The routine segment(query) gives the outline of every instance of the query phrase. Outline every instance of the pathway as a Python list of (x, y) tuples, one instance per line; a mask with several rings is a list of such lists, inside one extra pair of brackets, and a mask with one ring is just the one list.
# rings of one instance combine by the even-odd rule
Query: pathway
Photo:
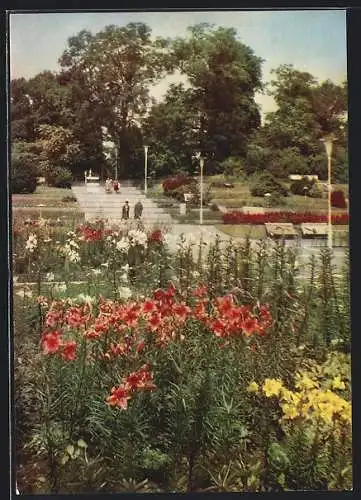
[(170, 224), (172, 220), (171, 216), (162, 208), (158, 207), (154, 201), (148, 198), (138, 189), (132, 185), (121, 183), (121, 185), (119, 193), (106, 193), (103, 185), (85, 185), (72, 186), (72, 190), (77, 199), (80, 206), (85, 215), (85, 220), (90, 221), (99, 218), (108, 219), (109, 223), (121, 221), (122, 207), (127, 200), (130, 206), (130, 217), (133, 218), (133, 210), (136, 203), (140, 200), (143, 206), (142, 220), (146, 223), (159, 224)]

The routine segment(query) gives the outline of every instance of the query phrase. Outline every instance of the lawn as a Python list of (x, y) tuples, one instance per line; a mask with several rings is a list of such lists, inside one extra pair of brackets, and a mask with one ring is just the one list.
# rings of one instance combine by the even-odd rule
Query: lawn
[[(244, 206), (267, 206), (266, 200), (262, 197), (255, 197), (251, 195), (248, 181), (244, 180), (240, 181), (232, 180), (233, 188), (229, 188), (211, 187), (210, 193), (212, 202), (230, 209), (235, 209)], [(291, 194), (283, 199), (284, 204), (277, 208), (288, 210), (317, 211), (327, 211), (327, 198), (313, 198)], [(348, 189), (348, 185), (342, 184), (335, 184), (332, 189), (341, 189), (345, 191), (347, 197)], [(221, 180), (219, 175), (206, 178), (205, 182), (208, 186), (213, 180)], [(285, 181), (285, 185), (289, 188), (290, 184)]]
[(29, 220), (36, 221), (39, 217), (46, 219), (57, 221), (56, 223), (71, 230), (84, 220), (84, 214), (76, 201), (63, 201), (67, 198), (73, 197), (73, 192), (69, 189), (56, 188), (39, 186), (33, 194), (16, 194), (12, 195), (12, 209), (13, 231), (21, 231)]
[[(38, 186), (35, 192), (31, 194), (16, 194), (12, 195), (12, 204), (13, 208), (36, 208), (40, 205), (45, 205), (45, 208), (53, 207), (66, 209), (70, 209), (73, 211), (79, 211), (79, 207), (77, 201), (71, 201), (71, 198), (74, 196), (72, 190), (68, 189), (48, 187), (46, 186)], [(65, 201), (68, 197), (69, 201)]]
[[(223, 206), (229, 210), (241, 208), (243, 206), (256, 206), (267, 207), (267, 201), (262, 197), (255, 197), (251, 195), (248, 180), (238, 180), (232, 177), (228, 178), (222, 175), (217, 175), (213, 176), (204, 176), (204, 191), (207, 192), (209, 185), (213, 182), (220, 181), (231, 182), (234, 188), (218, 187), (211, 187), (210, 190), (211, 199), (210, 203)], [(327, 198), (313, 198), (291, 194), (287, 197), (283, 198), (284, 204), (276, 208), (287, 210), (316, 211), (321, 213), (327, 211)], [(152, 187), (148, 192), (148, 196), (157, 199), (164, 199), (161, 181)], [(348, 194), (348, 184), (334, 184), (332, 189), (341, 189), (345, 191), (347, 198)], [(285, 180), (284, 184), (289, 189), (290, 183)], [(343, 212), (343, 210), (337, 209), (337, 212)]]

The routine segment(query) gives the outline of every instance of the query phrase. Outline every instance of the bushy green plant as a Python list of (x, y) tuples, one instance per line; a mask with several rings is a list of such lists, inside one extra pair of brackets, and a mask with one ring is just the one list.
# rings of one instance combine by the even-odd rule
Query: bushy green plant
[(13, 194), (32, 193), (36, 190), (37, 184), (37, 172), (36, 168), (33, 163), (27, 162), (26, 159), (19, 157), (21, 158), (13, 158), (11, 165), (11, 190)]
[(321, 184), (316, 182), (309, 190), (307, 193), (308, 196), (312, 198), (323, 198), (325, 194), (325, 192), (321, 185), (319, 185)]
[(223, 171), (224, 176), (233, 176), (239, 178), (244, 178), (245, 174), (243, 161), (240, 157), (230, 156), (225, 160), (221, 163), (220, 167)]
[(293, 194), (298, 195), (308, 195), (309, 191), (312, 189), (315, 184), (315, 181), (305, 176), (302, 179), (293, 181), (290, 187), (290, 190)]
[(250, 189), (252, 196), (256, 196), (263, 197), (267, 193), (271, 194), (275, 192), (282, 196), (288, 196), (287, 190), (273, 175), (268, 172), (263, 172), (254, 174), (250, 178)]
[(284, 197), (279, 194), (279, 192), (273, 191), (268, 198), (267, 202), (268, 206), (272, 207), (276, 207), (285, 206), (286, 204), (286, 200), (285, 202)]
[(50, 186), (61, 188), (71, 188), (72, 179), (72, 175), (71, 171), (67, 168), (63, 167), (54, 167), (53, 169), (49, 169), (47, 173), (47, 181)]
[(307, 159), (300, 154), (299, 148), (289, 147), (291, 148), (286, 148), (275, 151), (275, 155), (272, 159), (272, 156), (269, 165), (269, 171), (277, 177), (283, 178), (287, 178), (289, 174), (295, 173), (302, 174), (307, 173), (308, 169)]

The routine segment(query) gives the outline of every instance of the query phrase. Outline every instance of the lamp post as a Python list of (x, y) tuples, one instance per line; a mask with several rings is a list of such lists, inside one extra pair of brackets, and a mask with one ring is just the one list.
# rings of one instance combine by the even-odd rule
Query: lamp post
[(145, 158), (145, 171), (144, 173), (145, 177), (144, 188), (145, 196), (147, 193), (147, 172), (148, 154), (148, 146), (146, 145), (144, 146)]
[(204, 224), (203, 223), (203, 175), (204, 159), (201, 155), (200, 158), (200, 225)]
[(115, 179), (117, 182), (118, 178), (118, 163), (119, 153), (119, 149), (117, 146), (115, 149), (116, 156), (115, 169)]
[(329, 249), (332, 249), (333, 244), (332, 239), (332, 231), (331, 208), (331, 158), (332, 154), (333, 142), (335, 139), (331, 136), (321, 140), (324, 143), (328, 162), (328, 233), (327, 244)]

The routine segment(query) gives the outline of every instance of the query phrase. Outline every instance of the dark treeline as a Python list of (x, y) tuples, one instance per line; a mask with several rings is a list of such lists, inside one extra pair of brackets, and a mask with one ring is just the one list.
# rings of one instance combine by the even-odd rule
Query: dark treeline
[[(273, 71), (274, 80), (266, 86), (262, 80), (262, 61), (251, 48), (240, 42), (235, 29), (201, 24), (189, 27), (187, 38), (152, 39), (151, 29), (143, 23), (131, 23), (124, 27), (108, 26), (94, 35), (84, 30), (69, 39), (67, 48), (59, 59), (60, 72), (45, 71), (27, 80), (23, 78), (11, 80), (11, 127), (13, 175), (35, 174), (47, 177), (50, 182), (57, 179), (58, 186), (72, 178), (82, 178), (84, 170), (91, 168), (102, 175), (112, 175), (115, 158), (105, 159), (102, 146), (104, 126), (118, 149), (119, 177), (141, 177), (144, 163), (143, 145), (148, 144), (150, 169), (159, 177), (178, 172), (195, 173), (198, 167), (194, 152), (201, 151), (206, 158), (205, 167), (208, 174), (225, 172), (248, 174), (266, 169), (278, 177), (287, 177), (290, 173), (317, 174), (324, 180), (327, 176), (327, 164), (321, 138), (331, 133), (337, 138), (333, 171), (333, 182), (347, 182), (347, 82), (337, 85), (331, 81), (318, 82), (310, 73), (298, 70), (291, 65), (283, 65)], [(178, 72), (187, 83), (171, 84), (162, 102), (156, 102), (151, 96), (151, 88), (167, 76)], [(268, 92), (275, 100), (278, 110), (266, 114), (262, 125), (260, 108), (255, 99), (256, 92)]]

